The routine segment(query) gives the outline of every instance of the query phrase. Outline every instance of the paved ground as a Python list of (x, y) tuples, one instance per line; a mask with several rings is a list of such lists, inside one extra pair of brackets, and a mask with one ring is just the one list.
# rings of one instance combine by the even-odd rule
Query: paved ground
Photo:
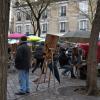
[[(30, 89), (31, 93), (28, 95), (20, 96), (16, 96), (14, 93), (18, 91), (19, 87), (18, 88), (19, 84), (18, 86), (17, 72), (12, 73), (8, 73), (8, 82), (7, 87), (8, 85), (7, 90), (7, 100), (100, 100), (100, 97), (86, 96), (80, 94), (75, 92), (74, 90), (78, 87), (76, 86), (83, 86), (85, 85), (85, 81), (77, 79), (72, 79), (68, 77), (64, 76), (63, 75), (62, 77), (60, 73), (61, 79), (61, 83), (60, 86), (56, 80), (55, 84), (56, 83), (54, 86), (54, 80), (53, 76), (50, 83), (50, 87), (48, 89), (48, 82), (40, 84), (37, 92), (36, 87), (37, 85), (33, 82), (32, 81), (38, 77), (39, 77), (40, 70), (39, 72), (39, 70), (34, 73), (35, 74), (30, 73)], [(98, 79), (98, 84), (100, 87), (100, 79)], [(61, 73), (61, 69), (60, 72)]]

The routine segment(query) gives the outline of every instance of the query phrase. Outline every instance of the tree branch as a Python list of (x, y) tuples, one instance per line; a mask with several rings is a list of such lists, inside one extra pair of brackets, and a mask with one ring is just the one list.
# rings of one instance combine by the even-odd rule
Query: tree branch
[(32, 12), (33, 16), (37, 19), (37, 17), (34, 10), (33, 9), (32, 5), (29, 0), (26, 0), (26, 1)]
[(89, 0), (89, 3), (91, 15), (91, 19), (93, 22), (94, 17), (93, 6), (92, 8), (93, 4), (92, 6), (92, 0)]
[(42, 10), (41, 8), (40, 15), (46, 10), (46, 9), (50, 4), (51, 0), (48, 0), (44, 8)]
[(92, 24), (92, 22), (90, 16), (83, 11), (77, 7), (77, 8), (85, 17), (89, 19), (91, 26)]

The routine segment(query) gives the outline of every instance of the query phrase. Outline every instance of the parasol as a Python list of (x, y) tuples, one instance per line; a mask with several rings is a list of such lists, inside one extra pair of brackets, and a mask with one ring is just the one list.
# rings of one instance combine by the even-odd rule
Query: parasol
[(23, 34), (21, 33), (11, 33), (13, 34), (8, 34), (8, 38), (11, 39), (17, 39), (22, 37), (26, 35)]
[(40, 37), (36, 36), (28, 36), (27, 39), (27, 41), (34, 42), (40, 41), (42, 39)]
[[(56, 63), (55, 65), (53, 61), (53, 65), (51, 62), (48, 66), (50, 70), (54, 75), (58, 82), (60, 83), (60, 77), (58, 69), (56, 65)], [(53, 73), (53, 71), (54, 71), (54, 72)]]
[(15, 39), (8, 39), (8, 44), (12, 44), (19, 43), (19, 40)]

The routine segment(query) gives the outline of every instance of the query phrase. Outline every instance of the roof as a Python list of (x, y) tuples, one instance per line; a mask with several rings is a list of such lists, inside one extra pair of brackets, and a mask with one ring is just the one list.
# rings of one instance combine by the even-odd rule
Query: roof
[(63, 37), (78, 37), (85, 38), (89, 38), (90, 36), (90, 32), (88, 31), (77, 31), (73, 32), (69, 32), (63, 35)]
[(90, 34), (92, 34), (88, 31), (76, 31), (74, 32), (68, 32), (62, 36), (62, 39), (72, 42), (89, 42)]

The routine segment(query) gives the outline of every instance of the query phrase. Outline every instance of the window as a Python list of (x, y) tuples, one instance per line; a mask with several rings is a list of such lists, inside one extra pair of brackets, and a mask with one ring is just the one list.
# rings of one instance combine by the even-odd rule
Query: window
[(42, 19), (47, 19), (47, 10), (45, 10), (42, 15)]
[(85, 12), (83, 13), (88, 13), (88, 2), (86, 1), (82, 1), (80, 2), (79, 3), (79, 7), (80, 13)]
[(16, 31), (19, 33), (21, 33), (21, 26), (17, 26)]
[(60, 32), (63, 33), (61, 32), (66, 32), (66, 27), (67, 29), (66, 22), (60, 22)]
[(66, 16), (66, 6), (61, 6), (60, 9), (60, 16)]
[(42, 25), (42, 33), (47, 33), (47, 23), (43, 24)]
[(79, 23), (79, 30), (85, 30), (85, 32), (88, 28), (88, 21), (86, 20), (80, 20)]
[(26, 25), (26, 34), (28, 35), (30, 32), (30, 25)]
[(21, 13), (19, 12), (17, 12), (17, 21), (21, 21)]
[(26, 14), (26, 20), (30, 20), (30, 15), (28, 14)]
[(28, 11), (26, 14), (26, 20), (30, 20), (31, 15), (31, 11)]

